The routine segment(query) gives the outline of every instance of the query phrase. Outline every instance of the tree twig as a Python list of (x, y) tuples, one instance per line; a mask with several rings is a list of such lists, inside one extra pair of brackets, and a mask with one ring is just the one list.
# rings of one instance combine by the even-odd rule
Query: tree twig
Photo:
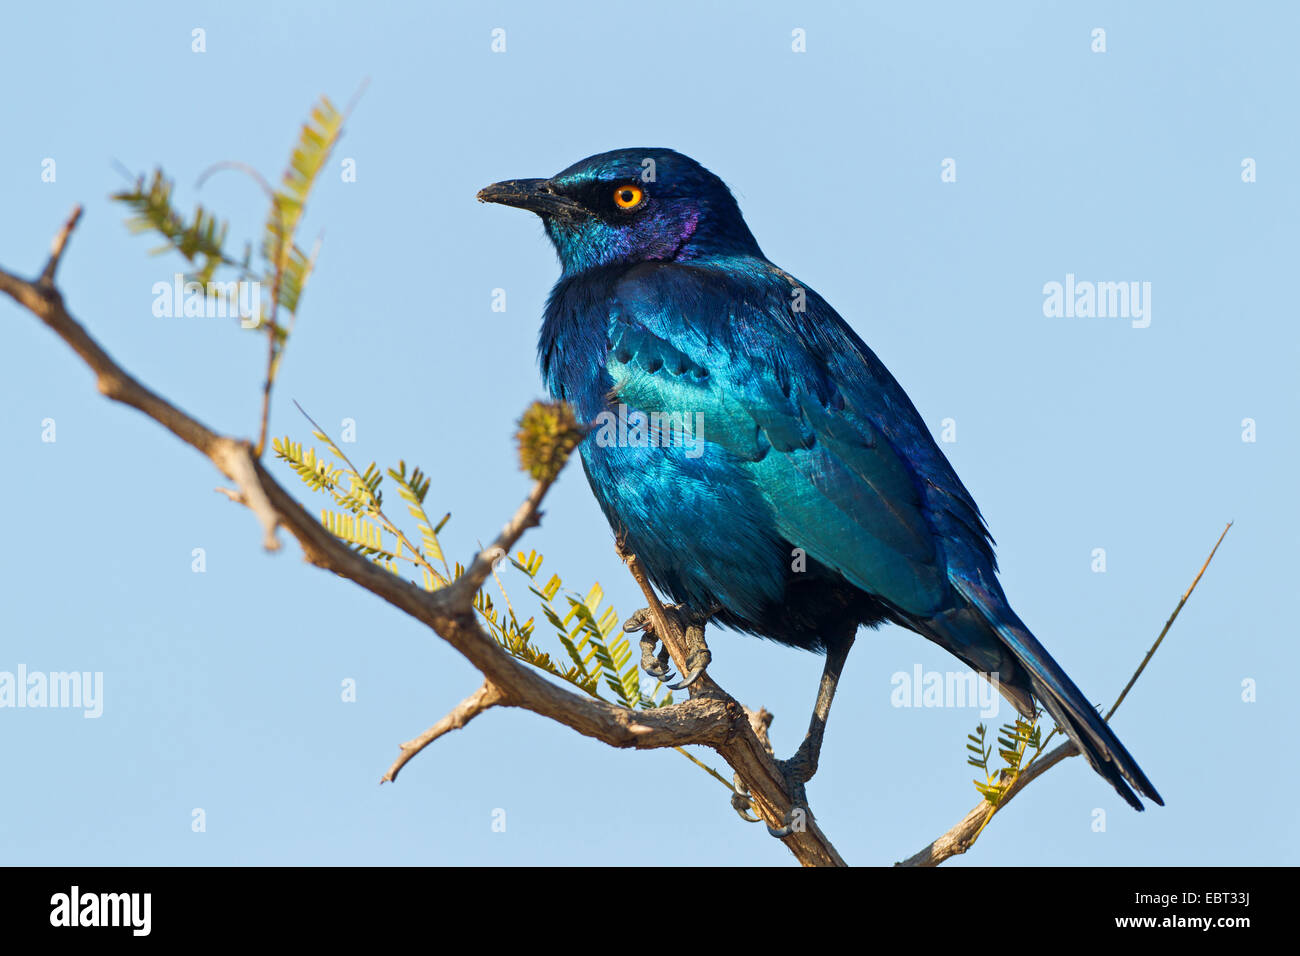
[(1186, 590), (1166, 622), (1157, 638), (1137, 669), (1127, 683), (1104, 718), (1109, 721), (1145, 669), (1159, 647), (1214, 557), (1220, 545), (1233, 523), (1228, 522), (1201, 568), (1192, 582)]
[(427, 746), (446, 733), (463, 727), (476, 716), (501, 702), (502, 694), (489, 682), (485, 681), (483, 685), (438, 722), (416, 738), (400, 745), (401, 754), (381, 779), (381, 783), (395, 781), (398, 774), (405, 765)]
[[(1029, 783), (1066, 758), (1077, 755), (1079, 751), (1072, 741), (1067, 741), (1040, 759), (1041, 748), (1026, 765), (995, 807), (985, 800), (973, 808), (953, 827), (916, 854), (894, 865), (903, 867), (920, 866), (936, 866), (953, 856), (966, 852), (992, 817)], [(1233, 522), (1228, 522), (1193, 581), (1183, 594), (1154, 643), (1104, 718), (1110, 720), (1150, 661), (1211, 562)], [(1053, 731), (1043, 743), (1044, 748), (1057, 731)]]
[(83, 212), (82, 206), (76, 205), (67, 219), (52, 241), (50, 256), (37, 282), (39, 286), (52, 290), (54, 286), (55, 275), (69, 239), (79, 222)]

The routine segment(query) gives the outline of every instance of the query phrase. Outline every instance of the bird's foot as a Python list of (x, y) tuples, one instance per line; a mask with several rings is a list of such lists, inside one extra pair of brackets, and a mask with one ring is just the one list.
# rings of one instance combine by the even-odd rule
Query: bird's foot
[[(716, 604), (706, 613), (698, 613), (684, 605), (664, 605), (665, 614), (670, 617), (683, 634), (688, 672), (684, 679), (677, 683), (668, 685), (670, 690), (679, 690), (691, 687), (704, 675), (711, 660), (711, 654), (704, 639), (704, 626), (722, 608)], [(640, 631), (641, 667), (647, 674), (665, 683), (675, 678), (669, 664), (670, 656), (666, 646), (662, 646), (660, 639), (654, 632), (654, 624), (649, 608), (642, 608), (629, 617), (623, 625), (624, 632)], [(656, 654), (656, 644), (661, 646)]]
[[(782, 827), (778, 828), (767, 825), (768, 833), (779, 839), (789, 836), (794, 833), (805, 831), (809, 813), (804, 780), (799, 779), (799, 771), (791, 769), (796, 760), (776, 761), (786, 781), (786, 786), (793, 798), (791, 809), (785, 816)], [(731, 800), (732, 807), (743, 820), (754, 823), (761, 822), (758, 817), (749, 815), (753, 805), (749, 789), (736, 773), (733, 777), (733, 794)]]
[(670, 656), (666, 646), (660, 647), (656, 655), (656, 650), (659, 640), (654, 634), (654, 625), (649, 607), (634, 612), (623, 624), (622, 630), (627, 633), (642, 631), (639, 641), (641, 649), (641, 667), (644, 672), (662, 682), (667, 682), (677, 676), (670, 670)]
[(706, 672), (707, 667), (711, 662), (711, 653), (703, 641), (703, 625), (698, 628), (698, 641), (697, 646), (692, 647), (690, 631), (687, 631), (687, 666), (690, 670), (685, 677), (677, 683), (668, 685), (669, 690), (680, 690), (692, 687)]
[(806, 791), (806, 783), (815, 771), (815, 766), (811, 768), (802, 748), (790, 760), (778, 760), (777, 764), (785, 779), (787, 788), (792, 798), (792, 805), (780, 828), (767, 827), (769, 834), (776, 838), (781, 839), (797, 832), (805, 832), (810, 814)]

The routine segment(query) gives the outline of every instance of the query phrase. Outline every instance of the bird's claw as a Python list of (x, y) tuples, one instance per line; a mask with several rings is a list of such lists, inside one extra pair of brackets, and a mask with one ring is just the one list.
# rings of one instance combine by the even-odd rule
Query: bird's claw
[(766, 825), (768, 833), (773, 837), (779, 839), (783, 839), (794, 834), (802, 829), (796, 825), (797, 818), (803, 813), (802, 808), (796, 807), (792, 807), (791, 811), (786, 817), (786, 822), (779, 828), (774, 828), (770, 824)]
[(653, 631), (653, 621), (649, 607), (639, 609), (635, 612), (626, 620), (622, 626), (623, 631), (629, 633), (637, 631)]
[(703, 637), (704, 625), (722, 609), (717, 603), (704, 613), (696, 612), (684, 605), (664, 606), (664, 612), (673, 616), (685, 639), (689, 671), (682, 681), (672, 684), (667, 684), (677, 676), (671, 671), (669, 651), (654, 633), (654, 622), (649, 608), (643, 608), (635, 612), (623, 623), (622, 630), (626, 633), (640, 631), (641, 667), (644, 672), (667, 685), (670, 690), (681, 690), (689, 688), (705, 675), (711, 656)]
[(748, 788), (738, 774), (733, 774), (733, 794), (731, 798), (731, 805), (744, 822), (755, 823), (761, 822), (759, 818), (750, 814), (752, 806)]
[(640, 642), (642, 653), (641, 667), (645, 673), (664, 683), (673, 680), (676, 676), (669, 664), (669, 653), (667, 648), (661, 647), (657, 655), (654, 650), (656, 642), (653, 637), (647, 635), (642, 637)]
[[(790, 811), (785, 816), (783, 824), (780, 828), (765, 824), (770, 836), (781, 839), (805, 830), (808, 816), (806, 796), (803, 784), (797, 782), (788, 775), (785, 762), (778, 760), (778, 764), (787, 776), (787, 785), (796, 796)], [(733, 794), (731, 798), (731, 806), (744, 821), (752, 823), (762, 822), (757, 816), (751, 816), (752, 802), (748, 788), (737, 774), (733, 774)]]
[(681, 690), (687, 688), (705, 674), (707, 666), (711, 663), (711, 654), (706, 647), (702, 647), (692, 654), (687, 663), (691, 669), (689, 674), (678, 683), (668, 685), (670, 690)]

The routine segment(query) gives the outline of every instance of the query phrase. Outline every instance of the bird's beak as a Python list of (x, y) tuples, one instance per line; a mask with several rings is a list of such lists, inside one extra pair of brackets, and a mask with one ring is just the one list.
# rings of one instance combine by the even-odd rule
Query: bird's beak
[(584, 208), (577, 202), (554, 191), (549, 179), (523, 179), (498, 182), (482, 189), (477, 195), (478, 201), (496, 203), (532, 211), (541, 216), (558, 216), (568, 218), (576, 218), (585, 214)]

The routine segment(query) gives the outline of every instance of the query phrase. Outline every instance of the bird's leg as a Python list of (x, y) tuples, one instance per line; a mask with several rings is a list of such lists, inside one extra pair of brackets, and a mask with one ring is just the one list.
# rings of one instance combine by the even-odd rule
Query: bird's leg
[(816, 772), (829, 713), (841, 673), (855, 638), (851, 633), (847, 639), (835, 642), (828, 652), (808, 732), (796, 752), (790, 759), (776, 761), (784, 775), (793, 800), (792, 808), (781, 828), (767, 827), (773, 836), (783, 838), (801, 827), (802, 815), (807, 813), (806, 783)]
[[(721, 610), (720, 605), (715, 605), (703, 614), (683, 605), (664, 605), (664, 612), (682, 632), (688, 673), (682, 681), (668, 685), (670, 690), (679, 690), (690, 687), (704, 674), (712, 658), (704, 637), (706, 622)], [(674, 677), (669, 668), (669, 654), (666, 647), (661, 647), (656, 656), (655, 647), (661, 640), (654, 633), (653, 619), (648, 608), (643, 608), (634, 613), (623, 625), (624, 632), (641, 631), (640, 643), (642, 654), (641, 667), (648, 675), (665, 682)]]

